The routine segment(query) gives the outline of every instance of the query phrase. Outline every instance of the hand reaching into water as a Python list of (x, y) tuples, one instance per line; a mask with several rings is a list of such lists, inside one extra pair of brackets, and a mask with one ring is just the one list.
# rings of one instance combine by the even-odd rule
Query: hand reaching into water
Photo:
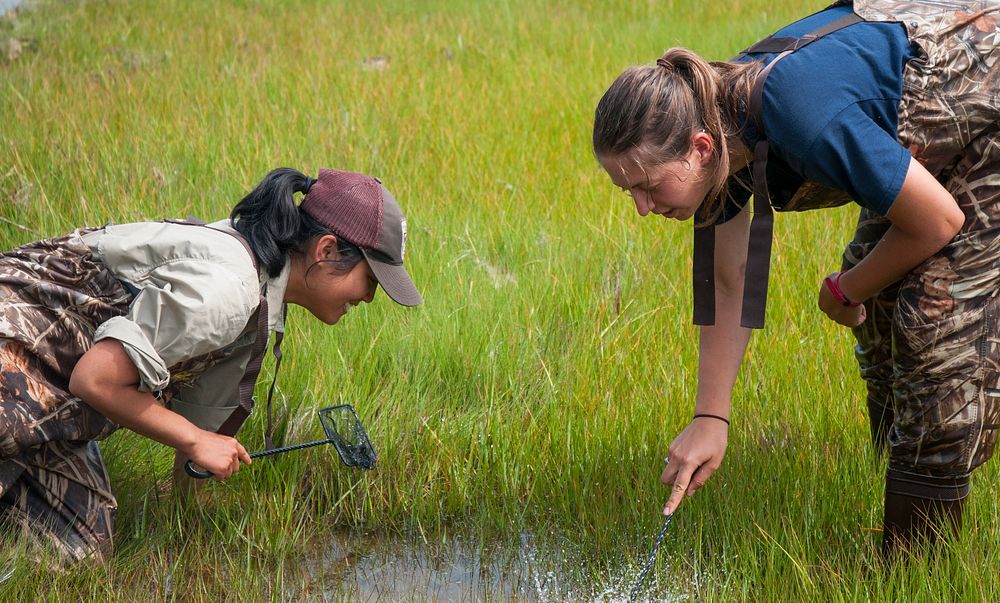
[(693, 495), (721, 465), (728, 443), (728, 425), (725, 421), (712, 417), (697, 417), (671, 442), (666, 466), (661, 476), (661, 482), (672, 487), (671, 495), (664, 510), (664, 515), (671, 515), (681, 503), (685, 494), (689, 496)]

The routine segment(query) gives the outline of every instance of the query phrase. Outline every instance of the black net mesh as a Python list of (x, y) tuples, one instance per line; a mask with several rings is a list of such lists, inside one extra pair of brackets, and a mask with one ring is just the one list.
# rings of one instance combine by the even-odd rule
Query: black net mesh
[(376, 453), (362, 424), (351, 405), (346, 404), (320, 409), (318, 413), (327, 436), (334, 445), (344, 464), (350, 467), (358, 467), (364, 469), (374, 469), (376, 461)]

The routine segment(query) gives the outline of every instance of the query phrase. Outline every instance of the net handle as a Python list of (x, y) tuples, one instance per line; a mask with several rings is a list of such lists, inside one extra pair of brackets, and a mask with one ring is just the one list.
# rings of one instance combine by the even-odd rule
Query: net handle
[[(323, 408), (317, 411), (322, 427), (327, 435), (327, 439), (314, 441), (255, 452), (249, 455), (252, 459), (311, 447), (326, 444), (334, 444), (342, 461), (346, 465), (350, 467), (357, 466), (348, 460), (333, 436), (335, 432), (328, 428), (324, 416), (333, 414), (334, 411), (342, 410), (350, 412), (356, 424), (360, 429), (366, 441), (368, 440), (367, 434), (352, 406), (347, 403)], [(215, 476), (211, 471), (197, 469), (190, 459), (185, 462), (184, 466), (186, 474), (196, 479), (205, 479)], [(374, 460), (374, 448), (372, 451)], [(368, 469), (373, 467), (362, 467)], [(369, 442), (368, 447), (371, 447)]]
[[(333, 439), (319, 440), (255, 452), (249, 455), (252, 458), (258, 458), (286, 452), (298, 450), (325, 444), (333, 443)], [(206, 470), (202, 471), (196, 468), (190, 459), (185, 464), (185, 472), (190, 476), (197, 479), (206, 479), (214, 476), (214, 473)]]

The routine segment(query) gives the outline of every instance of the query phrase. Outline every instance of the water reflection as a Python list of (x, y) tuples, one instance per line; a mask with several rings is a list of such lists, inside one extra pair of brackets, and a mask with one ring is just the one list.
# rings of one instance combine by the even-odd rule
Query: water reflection
[[(585, 553), (569, 542), (543, 542), (529, 534), (522, 534), (515, 546), (497, 541), (485, 544), (478, 539), (450, 534), (420, 537), (410, 540), (373, 533), (345, 532), (333, 535), (326, 548), (307, 561), (307, 569), (313, 592), (323, 592), (316, 600), (331, 601), (524, 601), (544, 603), (579, 601), (598, 603), (625, 603), (638, 572), (640, 563), (621, 564), (618, 568), (596, 568)], [(659, 576), (668, 572), (669, 561), (661, 561), (637, 601), (671, 603), (690, 600), (693, 585), (673, 585), (668, 589)]]

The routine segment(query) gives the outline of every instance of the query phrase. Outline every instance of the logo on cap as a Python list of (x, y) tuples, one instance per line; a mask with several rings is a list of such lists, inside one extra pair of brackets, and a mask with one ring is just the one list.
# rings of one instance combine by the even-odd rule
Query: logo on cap
[(405, 259), (405, 253), (407, 234), (406, 220), (402, 218), (401, 223), (401, 239), (400, 258), (401, 260)]

